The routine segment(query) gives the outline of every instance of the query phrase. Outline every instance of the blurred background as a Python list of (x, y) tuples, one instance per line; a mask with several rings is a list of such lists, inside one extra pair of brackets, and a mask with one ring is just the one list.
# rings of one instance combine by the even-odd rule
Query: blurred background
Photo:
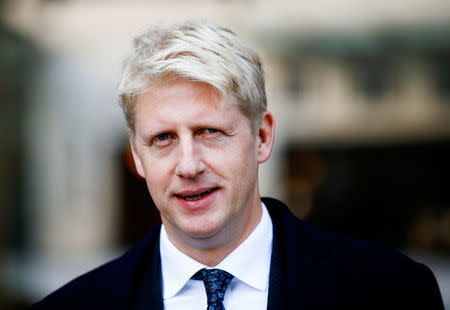
[(131, 46), (131, 40), (151, 24), (176, 22), (188, 19), (206, 19), (229, 27), (261, 53), (266, 67), (269, 105), (277, 120), (275, 149), (269, 162), (263, 165), (260, 178), (262, 194), (285, 200), (297, 215), (318, 227), (352, 236), (397, 249), (430, 266), (438, 280), (446, 305), (450, 307), (450, 2), (446, 0), (361, 1), (357, 0), (313, 1), (276, 0), (0, 0), (0, 309), (23, 309), (76, 276), (120, 254), (138, 240), (159, 218), (143, 181), (137, 178), (127, 144), (127, 130), (118, 103), (117, 92), (122, 60)]

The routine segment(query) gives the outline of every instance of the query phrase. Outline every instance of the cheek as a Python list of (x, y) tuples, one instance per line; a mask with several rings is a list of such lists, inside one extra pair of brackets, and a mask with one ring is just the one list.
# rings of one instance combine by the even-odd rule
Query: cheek
[(242, 183), (246, 177), (250, 177), (248, 174), (253, 172), (253, 168), (255, 171), (257, 168), (255, 151), (252, 145), (248, 144), (245, 145), (239, 144), (228, 147), (226, 150), (218, 150), (210, 151), (206, 157), (209, 159), (210, 166), (216, 174), (218, 174), (227, 179), (233, 179), (235, 183)]
[(159, 193), (165, 189), (170, 179), (170, 168), (166, 160), (161, 160), (153, 161), (146, 159), (144, 167), (146, 178), (146, 182), (151, 195), (156, 199)]

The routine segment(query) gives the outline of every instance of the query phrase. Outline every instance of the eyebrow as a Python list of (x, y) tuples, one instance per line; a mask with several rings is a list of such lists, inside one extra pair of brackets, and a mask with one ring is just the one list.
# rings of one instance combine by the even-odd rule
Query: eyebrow
[[(205, 128), (216, 128), (223, 131), (227, 133), (231, 133), (235, 131), (238, 125), (233, 122), (230, 123), (223, 119), (216, 120), (212, 120), (206, 119), (208, 120), (194, 121), (194, 123), (187, 126), (188, 129), (194, 131)], [(159, 128), (150, 126), (144, 129), (141, 135), (144, 141), (146, 141), (158, 134), (166, 132), (176, 132), (172, 126), (162, 124)]]

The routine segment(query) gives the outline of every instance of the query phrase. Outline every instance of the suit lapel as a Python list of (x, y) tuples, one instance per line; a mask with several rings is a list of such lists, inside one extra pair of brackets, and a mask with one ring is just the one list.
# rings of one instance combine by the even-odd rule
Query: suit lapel
[(270, 277), (268, 309), (335, 309), (337, 300), (336, 281), (336, 272), (334, 263), (332, 259), (328, 243), (323, 240), (318, 232), (314, 230), (291, 214), (287, 207), (280, 202), (273, 199), (262, 199), (269, 210), (273, 224), (273, 244)]
[(135, 306), (133, 309), (140, 310), (145, 310), (154, 309), (163, 310), (162, 291), (162, 282), (161, 263), (159, 247), (159, 237), (158, 239), (155, 248), (152, 252), (151, 258), (144, 268), (143, 271), (143, 276), (139, 284), (136, 289)]
[(280, 249), (279, 238), (278, 234), (274, 229), (273, 233), (272, 250), (269, 283), (269, 288), (268, 305), (267, 309), (287, 309), (287, 301), (288, 299), (286, 279), (287, 272), (286, 271), (285, 264), (283, 263), (284, 259), (284, 255)]

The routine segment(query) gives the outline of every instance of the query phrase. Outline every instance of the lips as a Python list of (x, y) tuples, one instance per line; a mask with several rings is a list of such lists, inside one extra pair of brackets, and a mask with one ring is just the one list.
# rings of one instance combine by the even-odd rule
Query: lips
[(207, 208), (211, 202), (215, 199), (219, 190), (219, 187), (212, 187), (210, 188), (205, 188), (194, 190), (185, 191), (178, 193), (174, 195), (179, 203), (184, 207), (190, 210), (203, 208)]
[(212, 188), (202, 191), (188, 192), (184, 192), (181, 194), (176, 194), (174, 195), (185, 200), (190, 201), (195, 201), (200, 199), (214, 191), (218, 189), (219, 188)]

